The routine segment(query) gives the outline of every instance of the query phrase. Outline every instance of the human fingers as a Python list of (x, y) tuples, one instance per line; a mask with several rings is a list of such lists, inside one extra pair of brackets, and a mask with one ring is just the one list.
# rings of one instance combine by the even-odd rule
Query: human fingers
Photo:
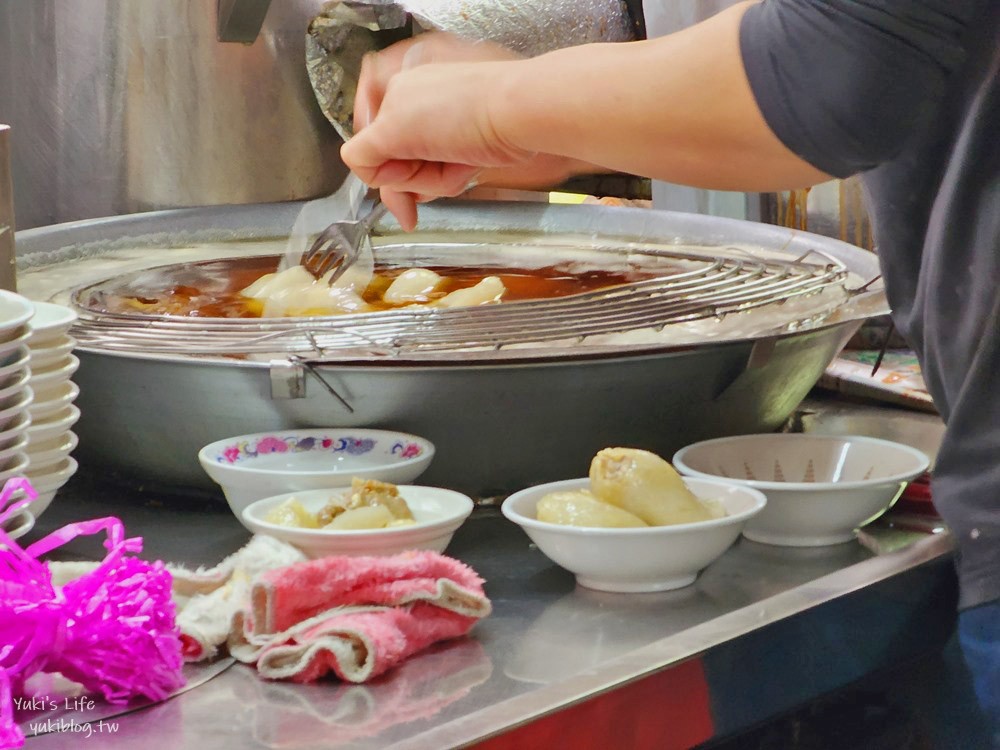
[(417, 221), (417, 197), (410, 193), (397, 191), (383, 187), (380, 191), (381, 200), (395, 217), (404, 231), (411, 231), (415, 228)]
[(355, 131), (359, 131), (372, 122), (379, 110), (390, 80), (400, 71), (424, 64), (442, 62), (486, 62), (507, 61), (521, 59), (520, 55), (511, 50), (492, 42), (481, 40), (469, 40), (444, 32), (428, 32), (392, 45), (386, 49), (368, 54), (363, 58), (355, 99), (354, 115), (355, 119)]
[(377, 169), (371, 179), (370, 184), (376, 187), (385, 187), (395, 190), (437, 197), (449, 197), (458, 195), (465, 191), (475, 179), (480, 170), (469, 165), (441, 162), (414, 160), (387, 161)]
[(363, 56), (359, 79), (355, 94), (353, 113), (353, 130), (355, 135), (368, 126), (377, 113), (384, 94), (384, 87), (378, 79), (378, 75), (375, 71), (376, 64), (374, 55), (370, 54)]
[[(412, 231), (416, 226), (418, 219), (418, 204), (431, 202), (442, 196), (435, 195), (417, 194), (407, 192), (402, 192), (387, 188), (380, 188), (381, 200), (395, 217), (404, 231)], [(475, 182), (473, 181), (466, 186), (466, 190), (474, 186)]]
[(407, 53), (421, 41), (418, 36), (397, 43), (379, 52), (368, 53), (363, 57), (355, 96), (354, 113), (355, 132), (358, 132), (371, 123), (378, 112), (389, 82), (395, 74), (402, 70)]

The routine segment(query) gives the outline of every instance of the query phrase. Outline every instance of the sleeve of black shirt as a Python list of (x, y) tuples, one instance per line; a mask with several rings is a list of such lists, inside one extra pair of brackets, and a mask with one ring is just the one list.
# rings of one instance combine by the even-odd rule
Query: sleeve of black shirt
[(964, 43), (969, 27), (992, 0), (765, 0), (747, 9), (740, 30), (741, 53), (752, 91), (771, 130), (790, 150), (820, 170), (839, 178), (862, 172), (894, 158), (904, 147), (908, 136), (938, 110), (950, 78), (957, 73), (965, 58)]

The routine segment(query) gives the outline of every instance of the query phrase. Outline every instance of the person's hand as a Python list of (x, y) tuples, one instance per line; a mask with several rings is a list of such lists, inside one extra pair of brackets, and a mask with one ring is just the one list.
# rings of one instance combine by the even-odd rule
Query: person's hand
[(429, 63), (496, 62), (523, 59), (520, 55), (500, 45), (486, 41), (471, 41), (445, 32), (429, 32), (395, 44), (382, 51), (366, 55), (363, 60), (355, 98), (354, 121), (356, 131), (360, 131), (373, 120), (380, 107), (390, 80), (403, 69)]
[(365, 183), (380, 188), (384, 202), (407, 230), (416, 224), (416, 202), (437, 197), (459, 195), (478, 179), (485, 168), (506, 168), (531, 162), (534, 155), (505, 142), (494, 126), (489, 101), (496, 93), (510, 65), (516, 65), (520, 57), (505, 48), (486, 42), (469, 42), (443, 33), (421, 35), (365, 59), (355, 101), (355, 135), (341, 150), (343, 160)]

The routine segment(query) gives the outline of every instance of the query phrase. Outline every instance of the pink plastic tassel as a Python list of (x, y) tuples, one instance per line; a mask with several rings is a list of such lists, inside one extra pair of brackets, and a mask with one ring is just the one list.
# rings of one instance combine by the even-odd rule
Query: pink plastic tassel
[[(142, 538), (126, 538), (121, 520), (111, 517), (70, 524), (23, 549), (1, 529), (4, 522), (38, 496), (26, 479), (8, 480), (0, 493), (0, 747), (22, 747), (25, 738), (13, 719), (13, 697), (22, 693), (24, 682), (37, 672), (59, 673), (111, 702), (121, 703), (139, 695), (152, 700), (162, 700), (183, 684), (180, 641), (171, 594), (171, 578), (161, 562), (150, 563), (132, 556), (142, 550)], [(79, 536), (96, 534), (105, 532), (107, 555), (97, 568), (60, 588), (53, 586), (49, 566), (37, 558)]]

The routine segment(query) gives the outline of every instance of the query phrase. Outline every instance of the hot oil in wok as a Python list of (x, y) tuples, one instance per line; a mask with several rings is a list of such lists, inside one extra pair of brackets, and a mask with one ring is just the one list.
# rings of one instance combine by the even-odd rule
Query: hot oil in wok
[[(260, 317), (263, 307), (262, 302), (242, 296), (241, 292), (260, 277), (276, 270), (278, 259), (272, 256), (258, 256), (175, 266), (146, 272), (137, 277), (93, 289), (85, 303), (90, 309), (119, 314), (165, 314), (191, 317), (244, 318)], [(618, 271), (592, 269), (573, 271), (557, 266), (537, 268), (433, 266), (422, 266), (437, 273), (445, 279), (428, 297), (432, 301), (458, 289), (473, 287), (488, 276), (498, 276), (506, 289), (502, 301), (557, 298), (651, 278), (654, 274), (633, 269)], [(395, 278), (407, 268), (378, 268), (362, 298), (376, 311), (396, 308), (381, 297)]]

